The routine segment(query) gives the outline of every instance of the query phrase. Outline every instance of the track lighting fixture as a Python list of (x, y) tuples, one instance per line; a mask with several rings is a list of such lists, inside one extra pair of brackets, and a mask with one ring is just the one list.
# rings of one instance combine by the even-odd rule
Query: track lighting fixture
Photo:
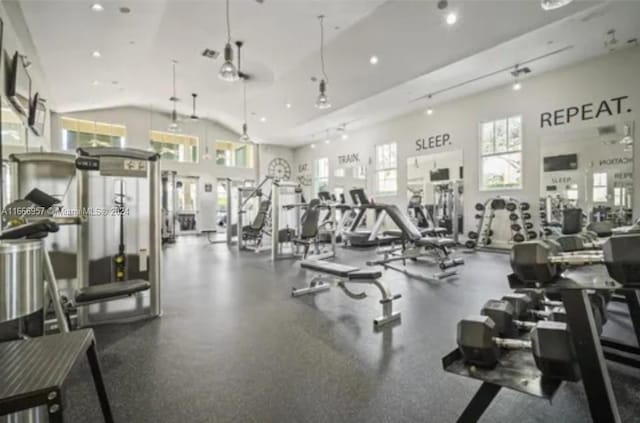
[(189, 118), (193, 121), (198, 121), (199, 119), (199, 118), (196, 113), (196, 101), (197, 95), (196, 93), (192, 93), (192, 114)]
[(531, 72), (531, 70), (527, 67), (521, 68), (516, 63), (514, 70), (510, 73), (514, 76), (515, 80), (512, 86), (513, 91), (517, 91), (521, 90), (522, 86), (521, 82), (520, 82), (519, 78), (521, 74), (525, 74), (525, 75)]
[[(429, 105), (426, 110), (426, 114), (430, 116), (433, 115), (434, 111), (432, 107)], [(432, 95), (430, 93), (427, 98), (430, 104), (431, 102)]]
[(168, 127), (168, 131), (173, 133), (180, 132), (181, 128), (178, 121), (177, 109), (177, 105), (178, 99), (176, 93), (176, 67), (177, 61), (173, 60), (172, 62), (173, 84), (173, 94), (170, 100), (173, 105), (173, 109), (171, 115), (171, 121)]
[(547, 11), (558, 9), (572, 3), (573, 0), (541, 0), (541, 8)]
[(330, 144), (331, 142), (330, 133), (328, 129), (326, 131), (325, 144)]
[(221, 79), (227, 82), (233, 82), (238, 80), (239, 78), (238, 72), (235, 65), (233, 63), (233, 49), (231, 43), (231, 31), (230, 27), (229, 4), (229, 0), (226, 0), (226, 16), (227, 38), (227, 42), (224, 49), (224, 62), (218, 74)]
[(343, 124), (342, 126), (338, 128), (338, 131), (341, 132), (341, 139), (343, 140), (347, 140), (349, 137), (346, 128), (346, 124)]
[(326, 73), (325, 69), (324, 50), (324, 15), (318, 16), (320, 27), (320, 49), (321, 69), (323, 78), (321, 80), (319, 84), (319, 94), (317, 99), (315, 105), (318, 109), (327, 109), (331, 107), (331, 104), (326, 93), (327, 87), (329, 80)]

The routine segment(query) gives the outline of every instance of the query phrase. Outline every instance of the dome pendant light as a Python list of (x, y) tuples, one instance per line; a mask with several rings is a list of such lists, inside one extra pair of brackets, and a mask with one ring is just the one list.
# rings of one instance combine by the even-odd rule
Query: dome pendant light
[(318, 16), (320, 24), (320, 47), (321, 69), (323, 78), (319, 84), (319, 94), (317, 99), (315, 105), (318, 109), (327, 109), (331, 107), (331, 104), (326, 93), (327, 87), (329, 80), (325, 71), (324, 50), (324, 15)]
[(558, 9), (572, 3), (573, 0), (541, 0), (541, 8), (547, 11)]
[(173, 94), (170, 100), (173, 104), (173, 109), (171, 115), (171, 121), (168, 127), (168, 131), (173, 133), (180, 132), (181, 130), (178, 120), (177, 109), (176, 110), (178, 99), (176, 95), (176, 67), (177, 61), (173, 60), (172, 62), (173, 78)]
[(220, 78), (224, 81), (229, 82), (233, 82), (239, 79), (238, 71), (233, 63), (233, 49), (231, 43), (231, 31), (230, 27), (229, 4), (229, 0), (226, 0), (226, 15), (227, 37), (227, 42), (224, 49), (224, 62), (218, 74)]
[(192, 99), (193, 109), (192, 114), (189, 118), (193, 121), (198, 121), (199, 119), (199, 118), (196, 113), (196, 101), (197, 95), (196, 93), (192, 93)]

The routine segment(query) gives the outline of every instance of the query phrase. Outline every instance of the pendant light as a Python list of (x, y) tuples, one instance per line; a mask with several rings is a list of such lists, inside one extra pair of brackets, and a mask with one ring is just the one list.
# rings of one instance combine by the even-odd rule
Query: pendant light
[(226, 0), (226, 16), (227, 38), (227, 42), (224, 49), (224, 62), (218, 74), (221, 79), (227, 82), (233, 82), (239, 79), (238, 71), (233, 63), (233, 50), (231, 42), (230, 16), (229, 13), (229, 0)]
[(236, 44), (238, 51), (238, 68), (237, 72), (242, 81), (243, 101), (243, 118), (242, 133), (239, 138), (239, 142), (244, 143), (252, 143), (251, 139), (248, 134), (247, 115), (247, 108), (246, 87), (248, 76), (241, 71), (241, 49), (243, 45), (243, 41), (237, 41)]
[(172, 62), (173, 78), (173, 94), (170, 100), (173, 104), (173, 108), (171, 116), (171, 121), (168, 127), (168, 132), (180, 132), (181, 129), (179, 123), (178, 124), (177, 105), (178, 99), (176, 93), (176, 67), (177, 61), (173, 60)]
[(547, 11), (558, 9), (572, 3), (573, 0), (541, 0), (541, 8)]
[(192, 115), (190, 116), (190, 120), (194, 121), (198, 121), (200, 119), (199, 118), (196, 113), (196, 103), (197, 95), (196, 93), (192, 93)]
[(203, 122), (204, 130), (204, 134), (205, 154), (202, 156), (203, 160), (211, 160), (211, 155), (209, 151), (208, 136), (208, 128), (206, 122)]
[(318, 109), (327, 109), (331, 107), (331, 103), (330, 103), (326, 93), (327, 85), (329, 81), (325, 70), (324, 51), (324, 15), (318, 16), (320, 27), (320, 54), (321, 64), (322, 78), (319, 84), (319, 94), (317, 99), (315, 105)]

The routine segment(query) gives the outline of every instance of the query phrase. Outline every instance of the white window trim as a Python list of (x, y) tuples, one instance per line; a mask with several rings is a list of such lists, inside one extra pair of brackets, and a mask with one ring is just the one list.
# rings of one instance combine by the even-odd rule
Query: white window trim
[[(495, 118), (482, 121), (478, 124), (478, 132), (477, 145), (479, 154), (478, 155), (478, 188), (479, 192), (501, 192), (522, 191), (524, 186), (524, 161), (523, 157), (524, 143), (524, 122), (523, 117), (520, 113), (515, 115)], [(482, 154), (482, 125), (489, 122), (494, 122), (505, 119), (508, 123), (508, 119), (520, 117), (521, 138), (520, 143), (520, 150), (516, 151), (497, 153)], [(484, 187), (483, 180), (484, 180), (483, 167), (483, 159), (489, 157), (493, 157), (516, 153), (519, 152), (521, 156), (521, 175), (519, 187)], [(509, 141), (507, 137), (507, 145)]]
[[(398, 186), (399, 173), (398, 170), (398, 145), (397, 141), (387, 142), (388, 143), (379, 144), (375, 146), (374, 157), (374, 174), (373, 181), (375, 188), (374, 193), (379, 197), (390, 197), (397, 196), (399, 191)], [(378, 168), (378, 147), (382, 147), (388, 145), (392, 145), (395, 144), (396, 154), (396, 160), (395, 167), (383, 168)], [(381, 172), (387, 172), (390, 171), (396, 171), (396, 186), (394, 191), (380, 191), (378, 181), (378, 174)]]

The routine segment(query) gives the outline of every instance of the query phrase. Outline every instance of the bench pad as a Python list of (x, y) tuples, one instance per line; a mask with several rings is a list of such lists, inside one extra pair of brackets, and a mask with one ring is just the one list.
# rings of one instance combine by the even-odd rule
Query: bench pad
[(111, 298), (124, 296), (147, 290), (150, 288), (150, 282), (140, 279), (135, 279), (133, 280), (118, 282), (113, 282), (95, 285), (84, 288), (78, 291), (75, 298), (76, 303), (79, 304), (86, 302), (91, 302), (111, 299)]
[(330, 274), (341, 277), (348, 277), (349, 274), (361, 270), (357, 267), (350, 266), (337, 263), (329, 262), (321, 260), (305, 260), (300, 262), (302, 268), (308, 269)]

